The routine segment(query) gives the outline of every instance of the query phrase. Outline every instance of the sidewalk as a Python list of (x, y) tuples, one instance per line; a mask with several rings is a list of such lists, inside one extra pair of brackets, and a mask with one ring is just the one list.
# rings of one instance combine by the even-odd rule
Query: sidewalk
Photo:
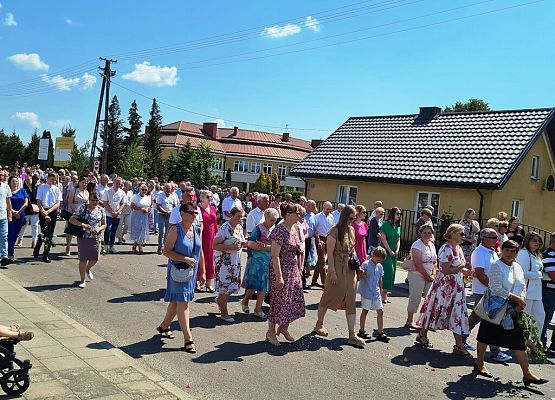
[[(140, 365), (129, 356), (89, 330), (0, 273), (0, 324), (8, 326), (16, 322), (21, 324), (23, 330), (32, 330), (35, 334), (34, 340), (22, 342), (15, 347), (18, 358), (31, 360), (33, 366), (30, 371), (31, 385), (21, 398), (28, 399), (103, 399), (107, 400), (140, 399), (164, 400), (175, 399), (188, 399), (193, 398), (154, 372)], [(0, 389), (0, 398), (5, 397)]]

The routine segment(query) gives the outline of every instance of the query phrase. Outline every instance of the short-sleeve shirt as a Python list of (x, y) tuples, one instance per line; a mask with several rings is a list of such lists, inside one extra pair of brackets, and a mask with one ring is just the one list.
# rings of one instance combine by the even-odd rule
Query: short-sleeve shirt
[(361, 264), (361, 269), (367, 274), (359, 281), (358, 291), (361, 295), (363, 297), (370, 300), (377, 300), (381, 296), (380, 291), (380, 280), (384, 274), (383, 267), (381, 263), (376, 264), (370, 259)]
[(11, 198), (12, 194), (10, 187), (5, 183), (1, 182), (0, 185), (0, 219), (7, 219), (7, 204), (6, 199)]
[(125, 197), (125, 192), (121, 189), (115, 190), (115, 188), (111, 188), (104, 191), (103, 195), (101, 200), (103, 201), (104, 205), (108, 204), (112, 211), (117, 211), (119, 208)]
[[(174, 207), (172, 211), (169, 220), (169, 224), (177, 224), (181, 222), (182, 220), (180, 212), (180, 207)], [(203, 220), (201, 211), (200, 207), (197, 207), (197, 215), (196, 215), (194, 223), (198, 226), (200, 226)]]
[(171, 194), (167, 195), (164, 191), (162, 191), (157, 195), (156, 200), (156, 204), (160, 206), (161, 209), (167, 212), (171, 212), (179, 203), (178, 200), (176, 203), (176, 197)]
[(86, 204), (82, 204), (78, 208), (74, 214), (77, 218), (81, 219), (81, 218), (85, 219), (90, 226), (91, 226), (91, 230), (84, 231), (84, 238), (98, 237), (93, 235), (89, 232), (94, 229), (99, 227), (106, 218), (106, 214), (104, 208), (100, 206), (96, 206), (92, 212)]
[(137, 207), (140, 208), (145, 209), (151, 206), (152, 202), (150, 196), (148, 195), (141, 196), (140, 194), (135, 194), (132, 199), (132, 203)]
[(548, 249), (543, 253), (542, 259), (543, 267), (543, 276), (542, 280), (544, 281), (551, 282), (550, 285), (554, 285), (553, 287), (555, 290), (555, 281), (550, 278), (548, 272), (555, 273), (555, 251), (550, 248), (546, 248)]
[(432, 274), (434, 265), (437, 260), (437, 256), (436, 251), (434, 244), (430, 241), (427, 247), (422, 240), (418, 239), (412, 244), (411, 249), (415, 249), (420, 251), (421, 257), (421, 262), (423, 267), (428, 274)]
[(38, 187), (37, 192), (37, 202), (39, 199), (42, 203), (43, 208), (48, 209), (54, 206), (58, 202), (62, 202), (62, 194), (59, 188), (55, 185), (50, 186), (49, 184), (45, 183)]
[(227, 197), (223, 200), (222, 207), (222, 211), (223, 215), (222, 216), (224, 220), (228, 220), (231, 219), (227, 216), (225, 214), (226, 211), (229, 212), (235, 207), (240, 208), (242, 208), (242, 204), (240, 199), (238, 198), (233, 199), (232, 197)]
[(331, 229), (335, 224), (335, 220), (331, 213), (326, 216), (323, 212), (321, 212), (315, 215), (315, 225), (314, 229), (316, 234), (319, 236), (326, 237), (329, 233)]
[[(492, 264), (496, 262), (499, 258), (494, 249), (489, 249), (482, 245), (480, 245), (472, 252), (471, 259), (471, 265), (473, 269), (478, 268), (484, 269), (485, 274), (488, 275), (488, 272)], [(472, 286), (472, 292), (476, 294), (483, 294), (487, 286), (483, 285), (474, 275)]]

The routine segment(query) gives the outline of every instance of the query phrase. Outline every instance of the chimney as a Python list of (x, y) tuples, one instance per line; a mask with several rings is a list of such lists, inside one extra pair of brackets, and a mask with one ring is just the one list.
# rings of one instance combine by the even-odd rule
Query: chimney
[(233, 129), (233, 136), (237, 136), (238, 131), (238, 127), (236, 125)]
[(218, 134), (218, 126), (216, 122), (206, 122), (204, 123), (203, 124), (203, 131), (207, 134), (212, 138), (214, 139), (218, 139), (219, 135)]
[(433, 106), (431, 107), (420, 107), (420, 111), (416, 119), (418, 121), (430, 121), (435, 118), (435, 116), (441, 113), (441, 108)]
[(289, 134), (288, 132), (284, 132), (282, 135), (282, 141), (287, 142), (289, 142)]
[(314, 148), (318, 147), (323, 141), (322, 139), (312, 139), (311, 142), (311, 147)]

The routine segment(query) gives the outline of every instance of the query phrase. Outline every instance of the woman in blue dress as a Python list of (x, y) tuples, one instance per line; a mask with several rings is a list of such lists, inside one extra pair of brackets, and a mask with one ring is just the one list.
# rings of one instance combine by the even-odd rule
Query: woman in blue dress
[(256, 305), (254, 311), (254, 315), (263, 319), (268, 316), (262, 311), (262, 305), (265, 295), (269, 289), (269, 265), (271, 257), (271, 241), (269, 238), (279, 215), (276, 209), (268, 208), (264, 212), (264, 221), (254, 228), (247, 242), (247, 256), (248, 256), (242, 283), (242, 287), (246, 289), (244, 298), (241, 302), (241, 306), (244, 313), (250, 313), (248, 303), (255, 290), (257, 293)]
[(12, 220), (8, 225), (8, 259), (13, 262), (14, 256), (14, 247), (21, 229), (25, 224), (26, 221), (25, 210), (28, 204), (28, 197), (27, 193), (24, 189), (19, 187), (19, 178), (15, 176), (11, 176), (8, 181), (12, 194), (13, 195), (9, 198), (13, 212), (12, 215)]
[[(197, 272), (200, 267), (202, 278), (204, 267), (204, 259), (201, 250), (202, 246), (201, 242), (200, 229), (194, 222), (198, 212), (197, 208), (191, 201), (181, 205), (179, 210), (182, 220), (179, 224), (172, 225), (167, 233), (166, 240), (162, 253), (169, 258), (167, 274), (167, 287), (164, 300), (169, 302), (166, 315), (157, 330), (163, 337), (171, 339), (175, 337), (172, 332), (170, 326), (173, 320), (177, 316), (184, 338), (184, 351), (191, 353), (197, 353), (190, 328), (189, 319), (189, 302), (193, 301)], [(171, 268), (174, 263), (187, 263), (193, 270), (187, 282), (177, 282), (172, 279)]]

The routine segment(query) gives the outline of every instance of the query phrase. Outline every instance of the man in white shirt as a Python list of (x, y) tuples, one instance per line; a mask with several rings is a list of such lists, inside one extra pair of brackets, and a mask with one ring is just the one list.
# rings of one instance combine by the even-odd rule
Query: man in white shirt
[(116, 251), (114, 247), (116, 235), (120, 221), (120, 216), (125, 206), (124, 197), (125, 199), (125, 192), (121, 189), (122, 185), (122, 178), (116, 177), (113, 183), (113, 187), (104, 191), (102, 199), (106, 214), (106, 220), (107, 226), (104, 232), (104, 241), (106, 246), (108, 246), (110, 253), (115, 253)]
[(169, 220), (173, 209), (179, 205), (179, 204), (172, 192), (172, 184), (168, 183), (165, 183), (161, 192), (156, 196), (156, 205), (158, 216), (158, 248), (157, 253), (161, 255), (167, 232), (169, 228)]
[[(193, 195), (195, 192), (194, 187), (188, 186), (183, 190), (181, 204), (185, 204), (190, 202), (194, 203), (193, 199), (194, 199)], [(169, 221), (169, 225), (174, 225), (180, 223), (182, 220), (180, 213), (180, 204), (172, 210)], [(202, 227), (202, 215), (199, 207), (197, 205), (197, 214), (195, 220), (195, 224)]]
[[(47, 182), (38, 187), (36, 198), (39, 211), (39, 221), (41, 230), (46, 238), (49, 238), (48, 243), (52, 240), (54, 234), (57, 218), (57, 212), (61, 204), (62, 198), (62, 194), (60, 190), (57, 186), (57, 175), (52, 172), (47, 175)], [(43, 235), (39, 235), (37, 242), (33, 251), (33, 257), (38, 258), (43, 242)], [(43, 261), (47, 263), (52, 262), (49, 258), (50, 249), (50, 245), (45, 243), (43, 255)]]
[(217, 187), (214, 185), (213, 184), (210, 188), (210, 192), (211, 191), (213, 195), (212, 194), (211, 204), (218, 208), (220, 203), (220, 198), (218, 193), (217, 192)]
[[(383, 201), (377, 200), (374, 203), (374, 210), (371, 214), (369, 218), (369, 220), (375, 217), (376, 215), (375, 210), (380, 207), (383, 207), (382, 202)], [(383, 221), (383, 218), (382, 219)], [(380, 225), (381, 227), (381, 224)]]
[[(474, 304), (478, 304), (489, 284), (488, 272), (492, 264), (496, 262), (499, 258), (495, 251), (495, 247), (497, 239), (497, 234), (495, 230), (489, 228), (485, 228), (480, 232), (481, 244), (472, 252), (471, 263), (473, 274), (472, 290), (473, 294)], [(499, 347), (490, 345), (490, 349), (491, 353), (490, 357), (491, 361), (504, 363), (509, 361), (513, 358), (505, 353), (500, 351)], [(469, 327), (470, 331), (482, 320), (473, 310), (469, 317)], [(471, 350), (475, 350), (474, 346), (467, 343), (466, 338), (464, 338), (464, 342), (467, 349)]]
[(10, 264), (13, 262), (8, 257), (8, 225), (12, 220), (12, 210), (10, 198), (12, 194), (10, 187), (6, 183), (8, 172), (0, 169), (0, 260), (1, 266), (5, 266)]
[(257, 207), (250, 211), (247, 216), (246, 223), (246, 230), (249, 237), (251, 233), (257, 225), (264, 222), (264, 211), (268, 208), (269, 204), (269, 195), (261, 193), (257, 197)]
[(238, 198), (239, 190), (237, 187), (232, 187), (230, 190), (230, 195), (223, 200), (222, 207), (222, 213), (223, 213), (222, 217), (224, 221), (228, 221), (231, 216), (230, 211), (235, 207), (242, 208), (242, 204), (240, 199)]
[(124, 205), (122, 212), (120, 216), (120, 222), (116, 234), (119, 244), (126, 242), (124, 236), (126, 235), (129, 228), (130, 222), (131, 209), (130, 207), (132, 199), (134, 195), (132, 191), (132, 183), (129, 181), (125, 181), (123, 185), (123, 190), (125, 194), (123, 201)]
[(337, 205), (337, 209), (335, 210), (331, 213), (334, 219), (335, 223), (335, 225), (338, 223), (341, 211), (345, 208), (345, 204), (340, 203), (338, 204)]
[[(325, 285), (326, 275), (326, 241), (330, 230), (335, 224), (335, 220), (331, 214), (332, 208), (332, 204), (327, 201), (323, 204), (322, 211), (315, 216), (314, 236), (316, 244), (318, 258), (312, 278), (312, 282), (310, 286), (317, 286), (322, 287)], [(321, 286), (317, 282), (319, 275), (321, 279)]]
[(97, 186), (97, 192), (99, 193), (100, 197), (102, 197), (105, 191), (108, 189), (109, 177), (109, 176), (105, 174), (100, 177), (100, 182)]

